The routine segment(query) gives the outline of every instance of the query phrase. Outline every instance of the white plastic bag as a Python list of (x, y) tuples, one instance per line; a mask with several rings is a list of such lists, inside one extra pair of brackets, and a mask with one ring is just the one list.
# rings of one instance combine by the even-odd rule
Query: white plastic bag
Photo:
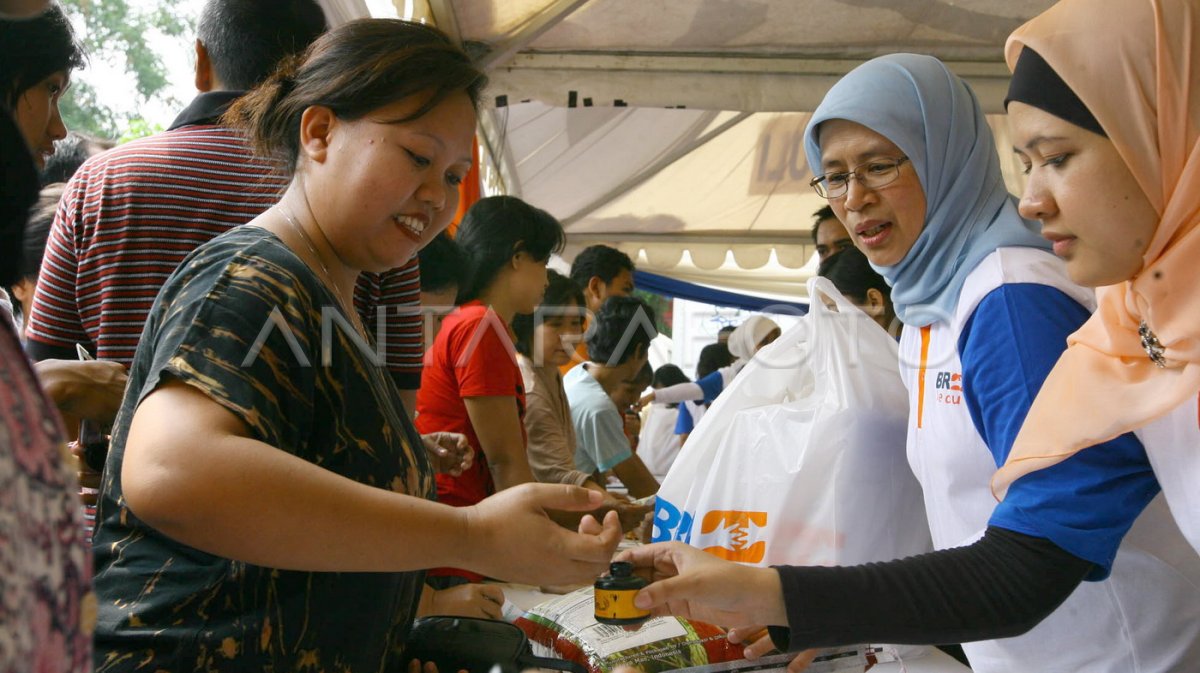
[[(896, 341), (838, 293), (829, 281), (816, 277), (809, 282), (810, 312), (794, 327), (756, 355), (718, 399), (686, 442), (657, 495), (653, 541), (681, 540), (721, 557), (753, 565), (844, 565), (895, 559), (932, 549), (920, 487), (906, 462), (907, 395), (898, 373)], [(825, 295), (837, 308), (828, 308), (820, 296)]]

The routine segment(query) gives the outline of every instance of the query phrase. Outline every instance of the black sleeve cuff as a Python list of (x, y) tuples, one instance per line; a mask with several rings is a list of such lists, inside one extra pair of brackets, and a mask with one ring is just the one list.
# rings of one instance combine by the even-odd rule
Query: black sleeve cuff
[(78, 354), (74, 346), (68, 347), (48, 344), (37, 341), (32, 338), (28, 338), (25, 344), (25, 350), (28, 357), (35, 362), (52, 359), (65, 360), (78, 360)]
[[(974, 544), (889, 562), (847, 567), (778, 567), (789, 623), (785, 640), (788, 651), (866, 643), (943, 644), (1010, 637), (1024, 633), (1035, 626), (1065, 600), (1089, 571), (1093, 564), (1072, 555), (1047, 540), (990, 526), (982, 539)], [(772, 639), (783, 650), (784, 646), (772, 629)]]

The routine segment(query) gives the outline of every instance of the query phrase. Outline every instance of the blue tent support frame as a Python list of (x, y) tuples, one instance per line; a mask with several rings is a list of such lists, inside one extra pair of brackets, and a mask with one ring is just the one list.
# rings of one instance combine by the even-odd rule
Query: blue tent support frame
[(808, 311), (807, 303), (759, 297), (707, 287), (644, 271), (634, 271), (635, 286), (639, 289), (673, 298), (684, 299), (717, 306), (757, 312), (796, 315), (805, 315)]

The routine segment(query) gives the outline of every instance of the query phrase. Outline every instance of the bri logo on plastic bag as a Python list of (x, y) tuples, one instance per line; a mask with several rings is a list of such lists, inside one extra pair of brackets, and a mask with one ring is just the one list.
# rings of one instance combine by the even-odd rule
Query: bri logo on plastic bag
[(728, 560), (749, 563), (760, 563), (766, 554), (766, 540), (751, 541), (752, 533), (757, 533), (767, 525), (768, 512), (759, 511), (715, 510), (707, 512), (702, 518), (699, 536), (693, 543), (693, 531), (694, 517), (692, 513), (682, 511), (672, 503), (662, 498), (660, 494), (656, 502), (652, 542), (679, 541), (703, 548), (706, 552)]
[(651, 542), (679, 541), (690, 543), (693, 518), (691, 513), (681, 512), (679, 508), (663, 498), (661, 492), (656, 499)]

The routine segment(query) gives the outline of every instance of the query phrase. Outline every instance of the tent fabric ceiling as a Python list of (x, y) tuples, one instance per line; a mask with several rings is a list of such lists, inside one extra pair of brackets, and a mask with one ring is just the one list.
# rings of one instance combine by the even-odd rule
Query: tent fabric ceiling
[[(512, 192), (552, 213), (564, 223), (570, 244), (565, 256), (571, 259), (579, 249), (595, 242), (612, 243), (637, 259), (639, 267), (683, 280), (753, 292), (802, 295), (805, 279), (814, 272), (810, 216), (826, 203), (807, 186), (811, 175), (801, 151), (801, 141), (810, 113), (759, 113), (742, 116), (737, 113), (633, 108), (555, 108), (531, 101), (501, 109), (496, 114), (520, 182)], [(1002, 117), (990, 116), (1009, 190), (1020, 192), (1022, 177)], [(724, 128), (707, 142), (696, 144), (715, 128)]]
[[(833, 53), (860, 59), (915, 45), (936, 50), (939, 56), (980, 60), (995, 57), (994, 48), (1033, 13), (1045, 9), (1047, 3), (1036, 0), (958, 0), (951, 2), (932, 0), (675, 0), (671, 2), (646, 2), (642, 0), (594, 0), (577, 4), (575, 10), (538, 38), (531, 48), (539, 50), (592, 51), (742, 52), (763, 53), (797, 52), (818, 55)], [(463, 38), (500, 45), (518, 36), (534, 17), (564, 5), (554, 0), (452, 0), (458, 27)]]
[[(745, 291), (801, 296), (805, 278), (812, 273), (811, 214), (826, 203), (812, 192), (800, 142), (810, 112), (836, 79), (862, 61), (881, 54), (906, 51), (938, 55), (971, 84), (988, 112), (999, 113), (1008, 77), (1002, 58), (1003, 41), (1013, 29), (1053, 4), (1053, 0), (678, 0), (665, 3), (617, 0), (395, 0), (398, 8), (406, 4), (460, 41), (488, 71), (491, 82), (481, 120), (484, 149), (494, 169), (494, 186), (551, 212), (565, 224), (570, 245), (565, 257), (594, 242), (607, 242), (635, 255), (640, 267), (678, 279)], [(1019, 192), (1021, 176), (1001, 116), (989, 114), (1009, 189)], [(327, 5), (360, 5), (363, 0), (323, 0)]]
[(829, 86), (854, 65), (880, 54), (907, 51), (932, 54), (947, 62), (974, 85), (991, 112), (998, 112), (1007, 76), (1001, 53), (1004, 40), (1014, 28), (1054, 3), (1050, 0), (676, 0), (662, 3), (639, 0), (430, 0), (434, 20), (444, 28), (450, 26), (466, 45), (481, 45), (496, 88), (514, 101), (531, 99), (565, 106), (569, 90), (605, 106), (619, 99), (631, 106), (760, 111), (811, 111)]

